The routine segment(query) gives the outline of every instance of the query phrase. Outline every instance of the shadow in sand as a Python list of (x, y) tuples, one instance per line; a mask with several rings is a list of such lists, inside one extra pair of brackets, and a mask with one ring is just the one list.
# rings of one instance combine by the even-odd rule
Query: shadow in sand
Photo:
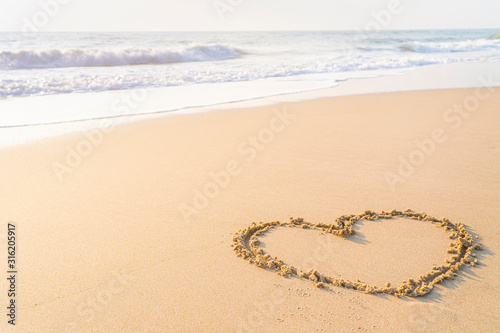
[[(371, 242), (367, 240), (365, 236), (359, 231), (363, 226), (366, 221), (362, 220), (359, 220), (354, 224), (353, 229), (355, 232), (355, 234), (350, 236), (346, 238), (346, 240), (351, 241), (358, 244), (365, 245), (370, 244)], [(372, 222), (373, 224), (373, 221), (369, 221)]]
[[(456, 271), (457, 276), (452, 280), (446, 280), (439, 284), (435, 285), (434, 289), (428, 294), (422, 297), (411, 297), (405, 296), (397, 297), (392, 295), (382, 294), (372, 294), (371, 296), (386, 300), (392, 300), (397, 299), (406, 302), (414, 301), (424, 304), (438, 304), (450, 301), (450, 293), (445, 297), (442, 291), (449, 289), (458, 292), (460, 285), (468, 281), (466, 280), (481, 281), (485, 278), (481, 276), (481, 270), (488, 265), (488, 257), (496, 255), (487, 245), (481, 243), (482, 247), (482, 251), (474, 251), (475, 257), (479, 263), (472, 267), (465, 264), (460, 270)], [(303, 232), (311, 232), (322, 234), (328, 237), (338, 237), (362, 245), (366, 245), (371, 243), (366, 238), (360, 230), (367, 221), (363, 220), (359, 220), (353, 226), (355, 234), (348, 237), (338, 236), (334, 236), (330, 234), (324, 234), (316, 230), (312, 229), (290, 228), (292, 233)], [(265, 239), (279, 230), (280, 228), (271, 229), (265, 234), (259, 236), (260, 242), (259, 247), (266, 248)], [(334, 285), (326, 285), (322, 290), (326, 292), (334, 293), (347, 290), (358, 293), (358, 291), (332, 286)], [(468, 233), (476, 240), (479, 235), (475, 233), (473, 228), (466, 227)], [(286, 277), (295, 281), (302, 281), (307, 284), (308, 280), (296, 276)], [(383, 221), (370, 221), (370, 223), (380, 223)], [(265, 268), (265, 270), (272, 271), (271, 269)]]

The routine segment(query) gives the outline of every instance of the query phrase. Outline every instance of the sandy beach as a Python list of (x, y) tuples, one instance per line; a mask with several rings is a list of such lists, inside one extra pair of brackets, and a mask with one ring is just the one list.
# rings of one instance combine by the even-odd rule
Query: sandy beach
[[(500, 161), (500, 87), (415, 91), (335, 97), (260, 107), (177, 115), (59, 137), (20, 146), (0, 148), (0, 183), (2, 187), (2, 248), (6, 248), (7, 221), (17, 226), (17, 327), (1, 321), (0, 332), (460, 332), (492, 332), (500, 326), (498, 311), (500, 292), (499, 271)], [(476, 253), (477, 266), (464, 265), (454, 279), (437, 285), (424, 297), (398, 297), (382, 294), (375, 295), (333, 286), (327, 291), (304, 279), (280, 277), (275, 271), (261, 269), (237, 256), (231, 247), (234, 234), (255, 222), (283, 221), (301, 217), (312, 223), (333, 223), (340, 216), (372, 210), (378, 212), (395, 210), (420, 212), (466, 224), (466, 231), (478, 239), (484, 250)], [(268, 253), (305, 270), (314, 269), (334, 277), (383, 286), (387, 281), (395, 285), (424, 274), (450, 257), (448, 233), (430, 223), (401, 218), (360, 222), (354, 226), (355, 234), (347, 238), (296, 228), (278, 228), (260, 237), (262, 247)], [(2, 292), (2, 317), (7, 316), (8, 295)], [(7, 262), (7, 253), (3, 249), (0, 260)], [(7, 290), (7, 281), (2, 278), (2, 290)]]

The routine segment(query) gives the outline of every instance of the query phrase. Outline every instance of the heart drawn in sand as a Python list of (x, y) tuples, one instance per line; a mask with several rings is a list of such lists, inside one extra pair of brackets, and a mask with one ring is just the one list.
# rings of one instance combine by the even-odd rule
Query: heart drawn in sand
[[(232, 246), (236, 254), (258, 267), (276, 272), (280, 275), (286, 277), (294, 276), (311, 281), (319, 288), (325, 288), (329, 285), (357, 290), (366, 293), (374, 294), (383, 293), (398, 296), (409, 296), (414, 297), (427, 295), (435, 285), (446, 279), (453, 279), (459, 269), (466, 264), (473, 266), (479, 264), (473, 251), (482, 249), (481, 244), (466, 232), (464, 223), (451, 223), (446, 217), (441, 220), (435, 218), (424, 213), (416, 213), (408, 209), (404, 212), (395, 210), (388, 212), (377, 213), (372, 211), (366, 211), (362, 214), (356, 215), (344, 215), (336, 219), (336, 224), (313, 223), (307, 222), (300, 218), (295, 219), (291, 218), (289, 222), (281, 222), (253, 223), (245, 229), (238, 231), (234, 236)], [(285, 263), (276, 257), (272, 257), (259, 247), (260, 241), (258, 237), (272, 229), (280, 227), (292, 227), (306, 229), (314, 229), (340, 237), (348, 237), (354, 234), (353, 225), (360, 220), (370, 220), (389, 219), (397, 217), (422, 221), (435, 224), (450, 232), (448, 238), (453, 240), (447, 253), (452, 255), (443, 265), (434, 267), (427, 273), (414, 279), (410, 278), (397, 287), (393, 287), (388, 283), (383, 287), (372, 286), (358, 280), (352, 281), (331, 277), (323, 274), (314, 268), (306, 272)]]

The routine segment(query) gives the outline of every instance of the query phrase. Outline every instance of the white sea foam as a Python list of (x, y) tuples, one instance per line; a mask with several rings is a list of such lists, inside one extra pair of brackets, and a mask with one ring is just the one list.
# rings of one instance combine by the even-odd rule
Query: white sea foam
[[(49, 123), (102, 118), (114, 113), (112, 105), (131, 89), (147, 89), (148, 97), (133, 113), (145, 113), (230, 102), (334, 86), (340, 81), (354, 77), (358, 78), (408, 73), (415, 69), (429, 65), (447, 64), (430, 68), (451, 69), (440, 77), (447, 82), (440, 86), (433, 85), (436, 78), (431, 75), (422, 87), (447, 87), (463, 77), (451, 63), (489, 62), (486, 73), (498, 74), (500, 55), (500, 37), (497, 30), (431, 30), (427, 31), (383, 31), (369, 35), (354, 31), (292, 32), (209, 32), (105, 33), (0, 33), (0, 144), (28, 137), (45, 137), (53, 134), (54, 125), (31, 127), (31, 124)], [(62, 125), (63, 132), (90, 127), (71, 122), (77, 127)], [(478, 72), (474, 71), (464, 86), (477, 84)], [(385, 87), (386, 83), (374, 84), (368, 81), (365, 87)], [(13, 126), (25, 126), (25, 132), (19, 134)], [(40, 134), (33, 134), (35, 129), (39, 129)], [(398, 81), (411, 83), (412, 79)]]
[(421, 42), (415, 41), (403, 44), (399, 47), (403, 50), (420, 53), (440, 53), (463, 52), (470, 52), (500, 50), (500, 40), (492, 38), (490, 39), (485, 39), (469, 40), (454, 42)]
[(237, 57), (241, 54), (235, 49), (224, 45), (190, 45), (190, 46), (171, 48), (134, 48), (134, 47), (118, 49), (68, 49), (60, 50), (56, 49), (34, 50), (4, 51), (0, 52), (0, 69), (8, 70), (25, 69), (56, 68), (75, 67), (95, 67), (136, 65), (153, 64), (164, 64), (184, 62), (214, 61), (232, 59)]
[(437, 30), (433, 31), (384, 31), (370, 37), (365, 34), (356, 32), (225, 32), (131, 33), (40, 33), (36, 34), (0, 33), (0, 99), (39, 95), (68, 94), (74, 93), (179, 86), (228, 82), (240, 82), (276, 78), (297, 80), (299, 75), (321, 75), (323, 80), (329, 80), (337, 74), (358, 71), (405, 69), (431, 65), (465, 62), (495, 61), (500, 59), (500, 41), (496, 30), (478, 30), (448, 31)]
[[(20, 74), (27, 72), (29, 76), (31, 71), (11, 71), (7, 77), (0, 79), (0, 98), (35, 95), (64, 94), (79, 92), (118, 90), (159, 87), (182, 86), (194, 84), (251, 81), (278, 77), (289, 78), (310, 74), (323, 74), (327, 80), (328, 75), (358, 71), (405, 69), (435, 64), (442, 64), (481, 60), (481, 58), (446, 57), (415, 55), (405, 57), (397, 56), (383, 56), (361, 55), (354, 55), (318, 60), (312, 60), (297, 64), (249, 64), (234, 66), (222, 66), (211, 63), (204, 64), (203, 67), (194, 64), (179, 68), (167, 66), (144, 66), (127, 69), (126, 73), (117, 75), (112, 68), (105, 72), (102, 68), (87, 68), (85, 72), (68, 69), (61, 73), (52, 70), (38, 71), (38, 75), (27, 80)], [(492, 60), (491, 56), (483, 60)]]

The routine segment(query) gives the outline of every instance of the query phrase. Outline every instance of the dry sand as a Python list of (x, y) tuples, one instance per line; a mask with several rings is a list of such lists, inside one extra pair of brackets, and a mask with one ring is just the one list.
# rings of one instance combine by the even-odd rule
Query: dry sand
[[(0, 150), (0, 168), (2, 232), (2, 262), (6, 262), (5, 237), (8, 220), (16, 223), (18, 236), (18, 287), (16, 327), (7, 324), (6, 310), (2, 310), (1, 332), (331, 332), (411, 332), (462, 331), (492, 332), (500, 326), (499, 310), (500, 288), (499, 234), (500, 198), (500, 88), (420, 91), (340, 97), (265, 107), (173, 116), (121, 126), (102, 134), (102, 142), (88, 145), (83, 133)], [(300, 278), (286, 278), (262, 269), (235, 255), (231, 246), (234, 233), (253, 222), (288, 221), (290, 217), (302, 217), (313, 223), (333, 223), (340, 215), (395, 209), (420, 212), (466, 224), (469, 234), (480, 237), (484, 250), (476, 253), (479, 265), (462, 267), (454, 281), (444, 281), (422, 298), (367, 294), (333, 286), (326, 291)], [(303, 269), (313, 268), (331, 276), (378, 285), (390, 281), (395, 285), (428, 272), (434, 265), (444, 265), (449, 245), (448, 232), (429, 223), (399, 218), (387, 220), (361, 221), (355, 225), (356, 234), (347, 239), (313, 230), (280, 227), (260, 237), (265, 251)], [(69, 147), (89, 154), (81, 159), (69, 160), (70, 166), (57, 176), (53, 166), (65, 165)], [(2, 278), (1, 307), (7, 306), (6, 281)], [(456, 105), (465, 105), (461, 114), (447, 112)]]

